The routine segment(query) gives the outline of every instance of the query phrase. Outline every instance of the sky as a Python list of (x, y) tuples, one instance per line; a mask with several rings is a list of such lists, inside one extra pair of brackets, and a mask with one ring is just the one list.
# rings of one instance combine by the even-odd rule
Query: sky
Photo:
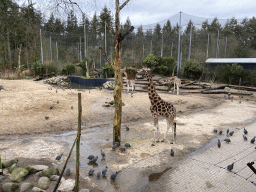
[[(233, 16), (237, 19), (252, 18), (250, 17), (256, 16), (255, 12), (256, 8), (256, 0), (132, 0), (121, 10), (120, 15), (121, 23), (124, 24), (128, 16), (130, 18), (132, 25), (136, 26), (143, 25), (149, 25), (158, 23), (162, 21), (165, 22), (170, 18), (176, 24), (179, 20), (179, 12), (182, 12), (182, 23), (185, 25), (190, 19), (191, 16), (196, 24), (196, 22), (200, 23), (208, 18), (208, 22), (212, 18), (216, 17), (219, 19), (231, 19)], [(105, 5), (109, 9), (114, 13), (115, 11), (115, 0), (72, 0), (77, 3), (83, 12), (91, 19), (95, 11), (99, 14)], [(56, 1), (60, 2), (65, 0), (51, 0), (49, 4), (47, 0), (32, 0), (32, 2), (36, 4), (46, 17), (49, 15), (49, 10), (56, 5)], [(75, 8), (77, 17), (81, 16), (79, 9)], [(120, 0), (121, 5), (126, 0)], [(28, 2), (25, 0), (17, 0), (23, 2)], [(67, 15), (62, 17), (67, 18)]]

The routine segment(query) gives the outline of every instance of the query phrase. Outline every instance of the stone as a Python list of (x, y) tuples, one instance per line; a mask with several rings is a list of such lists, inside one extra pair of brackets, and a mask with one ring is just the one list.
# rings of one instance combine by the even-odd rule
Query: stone
[(13, 159), (15, 160), (11, 160), (6, 163), (2, 163), (3, 167), (3, 168), (7, 168), (12, 166), (13, 164), (18, 162), (18, 159)]
[(22, 183), (20, 187), (20, 192), (27, 192), (31, 191), (32, 187), (33, 189), (33, 184), (29, 182), (25, 182), (27, 183)]
[(33, 166), (29, 166), (25, 169), (28, 169), (31, 173), (45, 170), (49, 169), (49, 167), (45, 165), (31, 165)]
[(11, 192), (15, 190), (15, 189), (19, 187), (19, 184), (10, 182), (6, 183), (5, 182), (2, 186), (4, 192)]
[(14, 169), (19, 167), (15, 162), (13, 165), (9, 167), (9, 172), (11, 173)]
[(107, 81), (107, 82), (103, 84), (103, 87), (106, 89), (114, 90), (115, 86), (115, 82), (113, 81)]
[(89, 192), (89, 189), (83, 188), (84, 189), (80, 189), (79, 192)]
[(46, 191), (37, 187), (33, 187), (32, 190), (34, 192), (44, 192)]
[(22, 182), (29, 173), (29, 172), (28, 170), (24, 168), (18, 167), (19, 168), (14, 168), (12, 172), (9, 177), (11, 181), (20, 182)]
[(57, 190), (61, 192), (72, 192), (74, 188), (75, 184), (75, 180), (73, 179), (69, 179), (65, 180), (63, 183), (62, 181), (58, 189)]
[[(56, 175), (52, 175), (50, 178), (51, 181), (57, 181), (58, 180), (60, 176)], [(61, 179), (61, 182), (65, 181), (65, 178), (63, 176)]]
[(48, 188), (50, 183), (50, 179), (47, 177), (41, 177), (38, 182), (38, 187), (41, 189), (47, 189)]
[(53, 175), (59, 175), (59, 172), (57, 167), (53, 167), (49, 169), (47, 169), (41, 172), (41, 176), (45, 176), (49, 178)]

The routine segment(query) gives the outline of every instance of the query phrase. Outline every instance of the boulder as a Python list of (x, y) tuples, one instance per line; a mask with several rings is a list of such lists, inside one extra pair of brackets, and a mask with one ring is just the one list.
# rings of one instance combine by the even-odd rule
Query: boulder
[(41, 176), (45, 176), (49, 178), (53, 175), (59, 175), (59, 172), (57, 167), (52, 167), (52, 168), (44, 170), (41, 172)]
[(14, 169), (19, 167), (15, 162), (13, 165), (9, 167), (9, 172), (11, 173)]
[(15, 189), (19, 187), (19, 184), (11, 182), (7, 182), (9, 183), (4, 183), (2, 186), (4, 192), (11, 192), (15, 190)]
[(29, 166), (25, 169), (29, 170), (30, 173), (31, 171), (31, 173), (40, 171), (49, 169), (49, 167), (45, 165), (31, 165), (33, 166)]
[(14, 168), (12, 171), (12, 172), (9, 177), (11, 181), (20, 182), (22, 182), (29, 173), (29, 172), (28, 170), (24, 168), (18, 167), (19, 168)]
[(106, 89), (114, 90), (115, 86), (115, 82), (113, 81), (107, 81), (107, 82), (103, 84), (103, 87)]
[(33, 184), (29, 182), (25, 182), (27, 183), (22, 183), (20, 187), (20, 192), (27, 192), (31, 191), (32, 187), (33, 189)]
[(50, 183), (50, 179), (47, 177), (41, 177), (38, 182), (38, 187), (41, 189), (47, 189), (48, 188)]
[(32, 190), (34, 192), (44, 192), (46, 191), (37, 187), (33, 187)]
[(0, 183), (4, 181), (6, 177), (7, 176), (0, 175)]
[(75, 184), (75, 180), (73, 179), (68, 179), (63, 182), (61, 182), (61, 183), (57, 190), (61, 192), (72, 192), (74, 188)]
[(2, 163), (3, 168), (7, 168), (13, 165), (13, 164), (18, 162), (18, 159), (13, 159), (15, 160), (11, 160), (5, 163)]
[[(60, 176), (56, 175), (52, 175), (50, 178), (51, 181), (57, 181), (58, 180)], [(63, 176), (61, 179), (61, 182), (65, 181), (65, 178)]]

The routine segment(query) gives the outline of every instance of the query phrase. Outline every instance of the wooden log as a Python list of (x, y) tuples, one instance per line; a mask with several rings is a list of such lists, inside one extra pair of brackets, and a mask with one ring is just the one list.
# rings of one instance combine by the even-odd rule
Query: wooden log
[[(256, 91), (256, 87), (252, 87), (240, 86), (240, 90), (252, 91)], [(239, 86), (235, 85), (230, 85), (228, 86), (235, 89), (239, 89)]]

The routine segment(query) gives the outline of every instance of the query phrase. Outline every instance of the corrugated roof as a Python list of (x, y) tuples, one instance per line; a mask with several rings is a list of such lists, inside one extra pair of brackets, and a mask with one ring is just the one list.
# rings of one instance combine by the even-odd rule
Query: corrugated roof
[(210, 58), (206, 60), (205, 63), (249, 63), (256, 64), (256, 58)]

